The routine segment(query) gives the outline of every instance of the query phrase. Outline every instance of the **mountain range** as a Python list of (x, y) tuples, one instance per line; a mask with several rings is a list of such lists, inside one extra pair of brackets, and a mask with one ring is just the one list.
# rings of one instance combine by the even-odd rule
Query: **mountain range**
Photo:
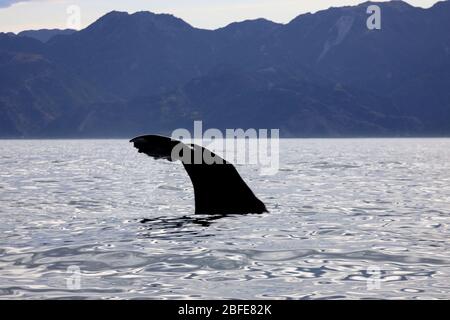
[(18, 36), (21, 36), (33, 38), (45, 43), (55, 36), (58, 35), (69, 35), (75, 32), (76, 32), (76, 30), (70, 29), (40, 29), (38, 30), (25, 30), (21, 32), (18, 33)]
[[(50, 30), (28, 31), (17, 35), (9, 33), (0, 33), (0, 137), (126, 137), (148, 132), (169, 133), (176, 128), (192, 128), (194, 120), (203, 120), (203, 127), (226, 128), (279, 128), (282, 136), (291, 137), (403, 136), (450, 136), (450, 1), (442, 1), (427, 9), (414, 7), (402, 1), (376, 3), (368, 2), (356, 6), (332, 8), (312, 14), (303, 14), (284, 25), (261, 19), (238, 22), (216, 30), (204, 30), (193, 27), (181, 19), (167, 14), (110, 12), (83, 30)], [(371, 3), (381, 7), (381, 30), (369, 30), (365, 24), (369, 16), (366, 11)]]

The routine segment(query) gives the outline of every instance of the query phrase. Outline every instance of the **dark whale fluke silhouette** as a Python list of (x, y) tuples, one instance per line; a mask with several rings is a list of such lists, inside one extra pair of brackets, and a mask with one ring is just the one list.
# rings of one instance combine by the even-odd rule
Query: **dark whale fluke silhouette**
[(180, 159), (191, 180), (194, 188), (195, 202), (195, 214), (217, 214), (221, 215), (234, 214), (261, 213), (268, 212), (263, 202), (258, 199), (241, 177), (233, 165), (204, 147), (193, 144), (186, 144), (168, 137), (157, 135), (147, 135), (134, 138), (130, 141), (138, 151), (156, 159), (164, 159), (172, 162)]

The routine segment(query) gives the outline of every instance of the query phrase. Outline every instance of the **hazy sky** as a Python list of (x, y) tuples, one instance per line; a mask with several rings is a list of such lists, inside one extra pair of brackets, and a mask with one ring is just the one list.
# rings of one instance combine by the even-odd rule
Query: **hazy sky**
[[(278, 22), (286, 23), (301, 13), (313, 12), (333, 6), (354, 5), (366, 0), (120, 0), (0, 0), (0, 32), (16, 32), (26, 29), (53, 28), (66, 28), (68, 19), (67, 8), (71, 5), (79, 6), (81, 14), (81, 27), (83, 28), (93, 22), (105, 13), (114, 10), (133, 12), (145, 10), (160, 13), (171, 13), (183, 19), (194, 26), (202, 28), (213, 29), (227, 25), (231, 22), (262, 17)], [(407, 2), (415, 6), (428, 7), (434, 4), (438, 0), (407, 0)]]

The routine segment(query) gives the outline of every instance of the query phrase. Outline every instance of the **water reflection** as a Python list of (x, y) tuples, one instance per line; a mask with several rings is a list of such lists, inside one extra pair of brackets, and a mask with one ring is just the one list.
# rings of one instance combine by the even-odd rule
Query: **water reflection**
[(192, 224), (199, 225), (205, 227), (209, 227), (213, 222), (217, 220), (222, 219), (227, 216), (222, 215), (218, 215), (204, 216), (197, 217), (185, 216), (172, 218), (168, 217), (146, 218), (140, 220), (140, 223), (144, 224), (150, 229), (163, 229), (182, 228), (188, 225)]
[(139, 236), (151, 239), (172, 240), (181, 238), (191, 242), (193, 236), (202, 238), (215, 236), (212, 232), (206, 232), (206, 228), (210, 227), (214, 223), (221, 219), (232, 217), (234, 215), (223, 216), (225, 215), (210, 215), (188, 216), (187, 215), (180, 217), (165, 217), (167, 216), (152, 218), (145, 218), (138, 221), (143, 225), (140, 229)]
[[(279, 173), (270, 177), (259, 176), (256, 169), (242, 165), (239, 169), (252, 188), (268, 206), (270, 213), (261, 215), (229, 216), (195, 216), (192, 185), (182, 167), (138, 156), (126, 141), (108, 141), (100, 143), (93, 141), (1, 141), (0, 172), (0, 298), (201, 299), (299, 299), (448, 298), (450, 290), (450, 161), (450, 140), (358, 140), (291, 140), (280, 144), (284, 162)], [(68, 268), (79, 267), (81, 274), (81, 287), (78, 291), (67, 288)], [(368, 281), (373, 280), (373, 267), (379, 270), (380, 289), (368, 290)]]

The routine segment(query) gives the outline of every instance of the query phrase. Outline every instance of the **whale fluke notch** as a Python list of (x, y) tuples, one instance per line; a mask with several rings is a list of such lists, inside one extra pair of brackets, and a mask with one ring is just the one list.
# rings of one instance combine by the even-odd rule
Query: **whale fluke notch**
[[(234, 214), (261, 213), (268, 212), (263, 202), (258, 199), (241, 177), (233, 165), (204, 147), (193, 144), (185, 144), (180, 141), (167, 137), (158, 135), (144, 135), (129, 140), (140, 153), (144, 153), (153, 158), (174, 161), (180, 160), (188, 174), (193, 184), (195, 199), (195, 214), (217, 214), (221, 215)], [(196, 151), (207, 152), (215, 161), (206, 163), (202, 156), (199, 162), (194, 160)], [(180, 149), (179, 156), (174, 156), (171, 151), (176, 147)]]

